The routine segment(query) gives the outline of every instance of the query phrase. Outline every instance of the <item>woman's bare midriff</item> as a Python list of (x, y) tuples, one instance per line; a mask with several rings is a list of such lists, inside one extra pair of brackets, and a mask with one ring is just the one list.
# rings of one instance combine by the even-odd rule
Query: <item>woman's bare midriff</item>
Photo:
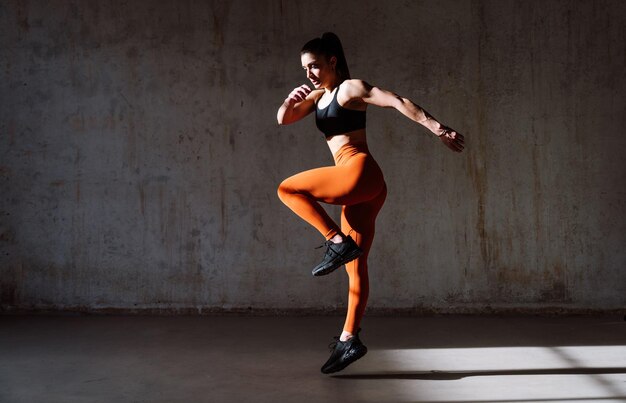
[(332, 155), (335, 155), (340, 148), (347, 144), (366, 143), (366, 133), (365, 129), (361, 129), (343, 134), (335, 135), (327, 139), (327, 143), (330, 149)]

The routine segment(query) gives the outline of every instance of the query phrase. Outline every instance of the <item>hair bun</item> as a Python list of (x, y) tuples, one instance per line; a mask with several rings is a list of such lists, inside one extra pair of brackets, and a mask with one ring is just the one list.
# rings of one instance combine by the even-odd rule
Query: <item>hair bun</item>
[(342, 46), (338, 36), (332, 32), (326, 32), (322, 34), (321, 39), (325, 42), (332, 47), (333, 50), (342, 49)]

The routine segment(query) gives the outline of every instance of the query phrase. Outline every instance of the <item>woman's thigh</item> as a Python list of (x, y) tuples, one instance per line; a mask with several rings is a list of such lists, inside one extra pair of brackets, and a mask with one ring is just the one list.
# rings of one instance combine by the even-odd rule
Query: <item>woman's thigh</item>
[(342, 208), (341, 227), (342, 231), (346, 234), (353, 232), (355, 240), (359, 246), (368, 251), (374, 236), (376, 218), (383, 205), (386, 198), (387, 192), (385, 184), (380, 193), (368, 201), (352, 205), (347, 205)]
[(366, 160), (358, 161), (352, 164), (324, 167), (308, 170), (289, 177), (281, 184), (281, 188), (290, 192), (304, 194), (318, 201), (332, 204), (349, 205), (361, 203), (370, 200), (378, 194), (384, 184), (382, 176), (369, 167)]

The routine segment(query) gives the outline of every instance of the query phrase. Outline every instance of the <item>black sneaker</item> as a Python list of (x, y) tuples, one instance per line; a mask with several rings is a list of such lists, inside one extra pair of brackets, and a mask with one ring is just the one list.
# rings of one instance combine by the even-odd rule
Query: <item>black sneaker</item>
[(328, 274), (345, 264), (357, 258), (363, 254), (363, 251), (350, 236), (346, 236), (341, 243), (333, 243), (331, 240), (327, 241), (320, 247), (327, 246), (327, 249), (323, 261), (314, 268), (312, 272), (313, 276), (320, 276)]
[(332, 351), (331, 355), (327, 362), (322, 366), (321, 371), (322, 373), (327, 374), (337, 372), (342, 370), (355, 361), (364, 356), (367, 352), (367, 347), (359, 340), (358, 333), (347, 341), (343, 342), (339, 340), (339, 337), (335, 337), (335, 341), (329, 345)]

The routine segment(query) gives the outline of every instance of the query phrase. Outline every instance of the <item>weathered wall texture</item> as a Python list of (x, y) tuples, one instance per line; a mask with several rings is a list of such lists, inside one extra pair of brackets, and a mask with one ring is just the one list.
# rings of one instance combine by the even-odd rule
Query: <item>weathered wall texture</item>
[(502, 309), (552, 310), (622, 309), (626, 307), (626, 224), (625, 49), (626, 1), (197, 1), (44, 1), (0, 2), (0, 300), (2, 308), (99, 309), (335, 309), (345, 305), (347, 281), (343, 273), (312, 279), (309, 268), (319, 260), (321, 237), (279, 202), (275, 189), (282, 179), (298, 171), (332, 163), (331, 156), (311, 117), (291, 126), (277, 127), (274, 114), (291, 88), (306, 82), (299, 60), (299, 46), (328, 29), (342, 37), (352, 75), (406, 96), (467, 136), (467, 151), (456, 155), (396, 111), (370, 108), (368, 116), (370, 147), (386, 174), (390, 195), (379, 217), (378, 233), (371, 259), (371, 308), (450, 311)]

